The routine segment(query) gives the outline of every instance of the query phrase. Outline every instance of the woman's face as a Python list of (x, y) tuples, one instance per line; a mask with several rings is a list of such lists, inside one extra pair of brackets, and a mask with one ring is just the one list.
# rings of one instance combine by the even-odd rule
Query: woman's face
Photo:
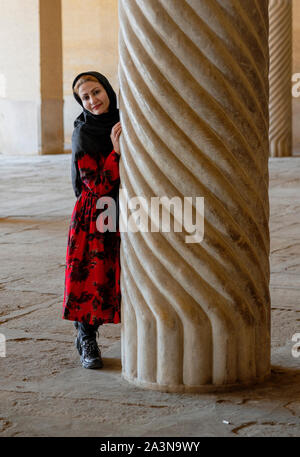
[(100, 114), (109, 112), (109, 107), (110, 101), (108, 97), (107, 93), (103, 86), (99, 82), (91, 81), (87, 81), (80, 86), (78, 92), (80, 98), (83, 104), (84, 108), (93, 114), (99, 115)]

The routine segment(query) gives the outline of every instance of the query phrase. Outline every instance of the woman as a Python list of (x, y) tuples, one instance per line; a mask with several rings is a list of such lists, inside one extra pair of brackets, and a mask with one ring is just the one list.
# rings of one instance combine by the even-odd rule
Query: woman
[(82, 365), (86, 368), (101, 368), (103, 364), (100, 351), (96, 339), (96, 333), (99, 326), (106, 323), (117, 323), (121, 322), (120, 309), (120, 234), (118, 228), (114, 231), (99, 231), (96, 224), (98, 216), (104, 209), (97, 209), (96, 204), (100, 197), (111, 196), (118, 205), (119, 171), (119, 138), (121, 131), (115, 93), (109, 82), (101, 73), (91, 71), (79, 74), (75, 79), (72, 86), (75, 99), (84, 109), (75, 121), (72, 139), (72, 184), (77, 200), (72, 214), (68, 237), (65, 273), (65, 282), (62, 318), (74, 321), (78, 332), (75, 343), (81, 358)]

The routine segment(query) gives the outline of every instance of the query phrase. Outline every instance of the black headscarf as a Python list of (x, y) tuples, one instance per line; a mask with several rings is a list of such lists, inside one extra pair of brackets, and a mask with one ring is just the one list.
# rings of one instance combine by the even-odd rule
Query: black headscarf
[[(78, 158), (82, 153), (87, 153), (97, 160), (102, 155), (107, 156), (113, 150), (113, 146), (110, 137), (112, 127), (119, 121), (119, 111), (117, 107), (117, 99), (114, 90), (105, 76), (95, 71), (80, 73), (74, 80), (72, 86), (74, 96), (77, 102), (83, 107), (83, 111), (76, 119), (74, 123), (74, 129), (72, 137), (72, 183), (76, 198), (81, 194), (82, 186), (77, 163)], [(93, 75), (106, 90), (110, 103), (108, 112), (96, 116), (84, 108), (81, 99), (74, 91), (75, 84), (82, 75)]]

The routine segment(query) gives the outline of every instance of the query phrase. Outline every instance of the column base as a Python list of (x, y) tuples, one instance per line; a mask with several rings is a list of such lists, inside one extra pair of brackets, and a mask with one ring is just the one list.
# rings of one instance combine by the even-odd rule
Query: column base
[(207, 393), (235, 391), (236, 390), (249, 388), (267, 381), (271, 376), (271, 371), (263, 376), (259, 377), (247, 382), (241, 382), (232, 384), (212, 385), (214, 384), (200, 385), (186, 385), (182, 384), (178, 385), (163, 385), (140, 380), (137, 378), (130, 378), (122, 373), (122, 378), (131, 384), (146, 390), (152, 390), (169, 393)]

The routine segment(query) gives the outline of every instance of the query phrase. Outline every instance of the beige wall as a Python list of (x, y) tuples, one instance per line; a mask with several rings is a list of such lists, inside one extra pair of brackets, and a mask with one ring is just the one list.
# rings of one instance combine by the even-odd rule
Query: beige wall
[(0, 73), (5, 76), (6, 84), (5, 94), (0, 94), (11, 100), (22, 100), (26, 101), (31, 100), (38, 99), (39, 95), (39, 19), (38, 0), (8, 0), (0, 0), (0, 50), (1, 62)]
[(63, 56), (64, 78), (64, 118), (65, 140), (65, 148), (69, 149), (74, 120), (77, 114), (81, 112), (80, 107), (73, 97), (71, 88), (72, 82), (76, 75), (81, 72), (95, 70), (105, 75), (109, 80), (116, 91), (118, 90), (118, 80), (117, 76), (118, 64), (118, 0), (62, 0), (63, 36)]
[(0, 153), (7, 154), (33, 154), (38, 152), (38, 117), (40, 86), (39, 71), (39, 23), (38, 0), (0, 0), (0, 57), (1, 61), (0, 74)]
[[(292, 73), (300, 73), (300, 0), (293, 0), (293, 68)], [(300, 153), (300, 97), (296, 98), (294, 96), (292, 100), (293, 118), (293, 149), (294, 153)]]
[(63, 149), (62, 48), (61, 37), (61, 0), (0, 0), (0, 154), (28, 154), (33, 155), (44, 153), (61, 153)]

